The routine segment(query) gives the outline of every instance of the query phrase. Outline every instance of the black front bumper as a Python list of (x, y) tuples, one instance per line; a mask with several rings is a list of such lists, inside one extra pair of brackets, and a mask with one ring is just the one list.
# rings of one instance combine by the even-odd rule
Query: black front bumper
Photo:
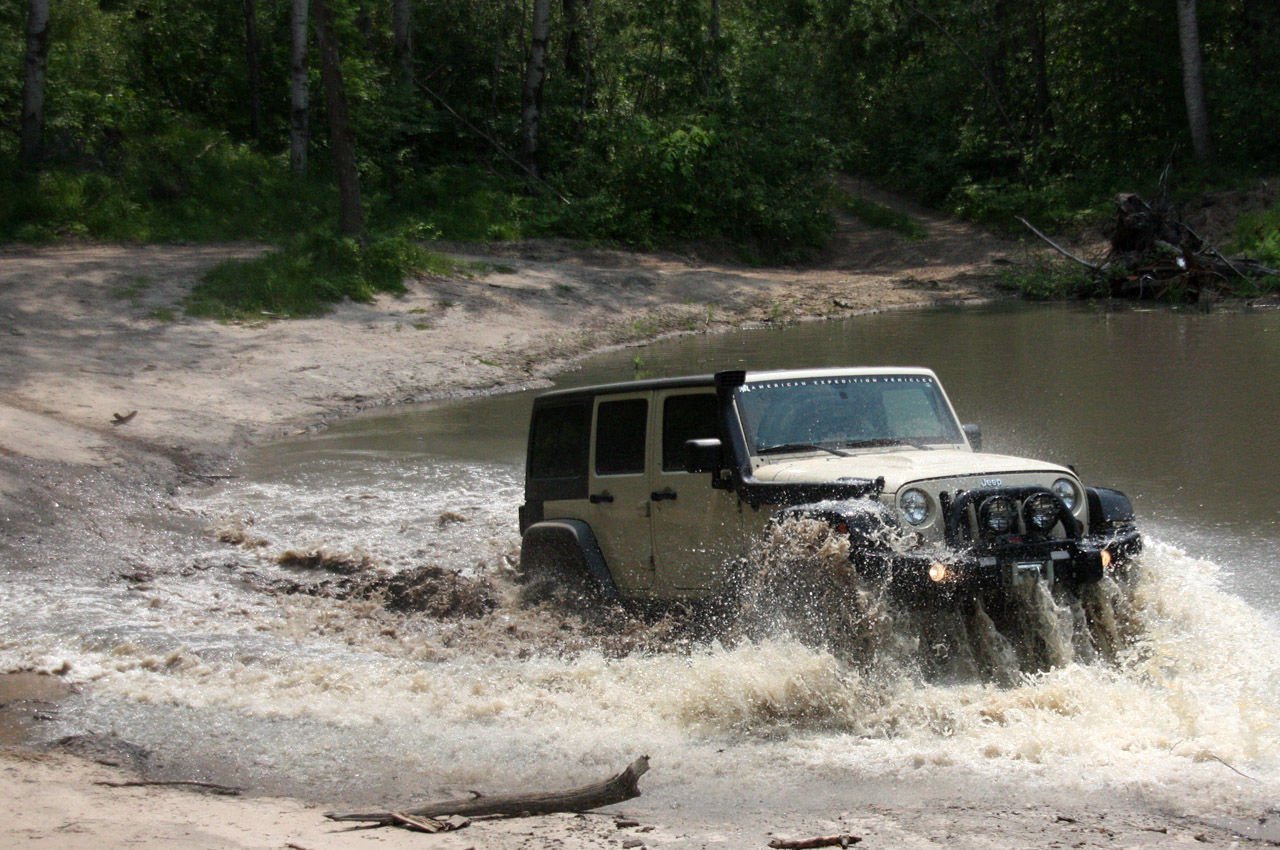
[(1142, 550), (1142, 539), (1137, 529), (1131, 527), (1104, 536), (1080, 538), (1048, 539), (1010, 544), (982, 549), (951, 550), (941, 554), (876, 555), (863, 553), (862, 566), (888, 580), (895, 590), (903, 594), (950, 597), (981, 591), (1002, 590), (1041, 581), (1075, 586), (1096, 583), (1113, 571), (1120, 569)]

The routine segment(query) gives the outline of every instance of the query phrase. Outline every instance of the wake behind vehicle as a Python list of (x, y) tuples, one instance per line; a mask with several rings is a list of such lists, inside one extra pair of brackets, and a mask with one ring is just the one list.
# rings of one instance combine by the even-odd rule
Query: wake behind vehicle
[(735, 371), (552, 391), (535, 399), (529, 435), (524, 505), (520, 509), (522, 571), (570, 581), (582, 578), (604, 595), (639, 600), (699, 599), (719, 594), (769, 526), (796, 517), (818, 519), (849, 540), (849, 559), (858, 575), (887, 585), (897, 598), (922, 605), (960, 600), (1037, 582), (1074, 587), (1093, 583), (1142, 549), (1129, 499), (1117, 490), (1085, 485), (1070, 468), (1030, 459), (981, 452), (980, 429), (961, 425), (934, 372), (920, 368), (835, 368), (760, 372)]

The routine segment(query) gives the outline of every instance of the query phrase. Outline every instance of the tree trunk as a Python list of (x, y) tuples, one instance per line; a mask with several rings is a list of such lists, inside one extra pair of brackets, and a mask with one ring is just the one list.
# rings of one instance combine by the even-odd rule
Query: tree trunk
[(1199, 160), (1208, 160), (1212, 154), (1207, 109), (1203, 87), (1203, 69), (1198, 27), (1196, 0), (1176, 0), (1177, 6), (1185, 102), (1194, 153)]
[(575, 134), (580, 136), (588, 114), (593, 109), (595, 98), (590, 35), (588, 27), (588, 19), (591, 9), (591, 0), (563, 0), (564, 32), (564, 66), (566, 79), (576, 88), (578, 116), (575, 125)]
[(711, 0), (710, 14), (708, 32), (710, 55), (710, 82), (708, 88), (714, 91), (719, 89), (722, 75), (721, 61), (722, 45), (722, 23), (721, 4), (720, 0)]
[(309, 136), (309, 92), (307, 34), (308, 0), (291, 0), (290, 33), (290, 67), (291, 81), (290, 94), (291, 98), (290, 115), (290, 166), (293, 173), (300, 176), (306, 173)]
[(546, 75), (546, 57), (549, 38), (550, 20), (550, 0), (534, 0), (530, 47), (522, 98), (522, 117), (521, 121), (522, 157), (526, 165), (534, 175), (538, 175), (539, 131), (540, 127), (543, 87)]
[(494, 796), (477, 795), (469, 798), (434, 802), (401, 811), (347, 812), (326, 812), (325, 817), (337, 821), (361, 821), (387, 825), (395, 824), (397, 816), (430, 817), (457, 815), (462, 817), (538, 815), (565, 812), (581, 812), (625, 801), (640, 796), (638, 781), (649, 769), (649, 756), (640, 756), (620, 773), (604, 781), (561, 792), (541, 792)]
[(1035, 69), (1035, 108), (1041, 134), (1044, 138), (1053, 135), (1054, 127), (1052, 100), (1048, 66), (1048, 18), (1044, 2), (1039, 2), (1034, 15), (1033, 58)]
[(355, 160), (354, 138), (350, 126), (340, 63), (340, 53), (326, 0), (313, 0), (316, 31), (321, 62), (321, 76), (330, 131), (330, 144), (334, 159), (340, 199), (339, 229), (344, 235), (359, 236), (363, 230), (363, 216), (358, 173)]
[(250, 108), (250, 135), (255, 141), (259, 139), (261, 128), (261, 93), (260, 70), (260, 48), (257, 30), (257, 21), (256, 0), (243, 0), (243, 8), (245, 19), (245, 46)]
[(410, 92), (414, 87), (414, 75), (411, 25), (412, 21), (410, 0), (392, 0), (393, 53), (395, 67), (401, 87)]
[(49, 43), (49, 0), (29, 0), (26, 33), (25, 67), (20, 137), (20, 158), (23, 165), (33, 170), (38, 167), (43, 157), (43, 121), (44, 89)]

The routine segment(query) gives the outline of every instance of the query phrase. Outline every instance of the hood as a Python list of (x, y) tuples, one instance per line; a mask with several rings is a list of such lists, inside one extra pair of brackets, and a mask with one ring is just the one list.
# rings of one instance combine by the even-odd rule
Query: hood
[(824, 452), (765, 459), (754, 468), (754, 476), (761, 481), (784, 483), (821, 483), (834, 482), (841, 478), (885, 478), (885, 493), (895, 492), (907, 484), (941, 478), (989, 477), (1023, 473), (1046, 473), (1073, 476), (1070, 470), (1058, 465), (1025, 458), (944, 448), (922, 450), (914, 449), (864, 452), (841, 458)]

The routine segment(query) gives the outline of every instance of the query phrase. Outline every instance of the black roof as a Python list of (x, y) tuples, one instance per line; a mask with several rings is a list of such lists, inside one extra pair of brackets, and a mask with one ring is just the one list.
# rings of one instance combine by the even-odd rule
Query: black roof
[(553, 390), (535, 397), (535, 405), (587, 399), (600, 395), (693, 387), (715, 387), (715, 378), (713, 374), (647, 379)]

